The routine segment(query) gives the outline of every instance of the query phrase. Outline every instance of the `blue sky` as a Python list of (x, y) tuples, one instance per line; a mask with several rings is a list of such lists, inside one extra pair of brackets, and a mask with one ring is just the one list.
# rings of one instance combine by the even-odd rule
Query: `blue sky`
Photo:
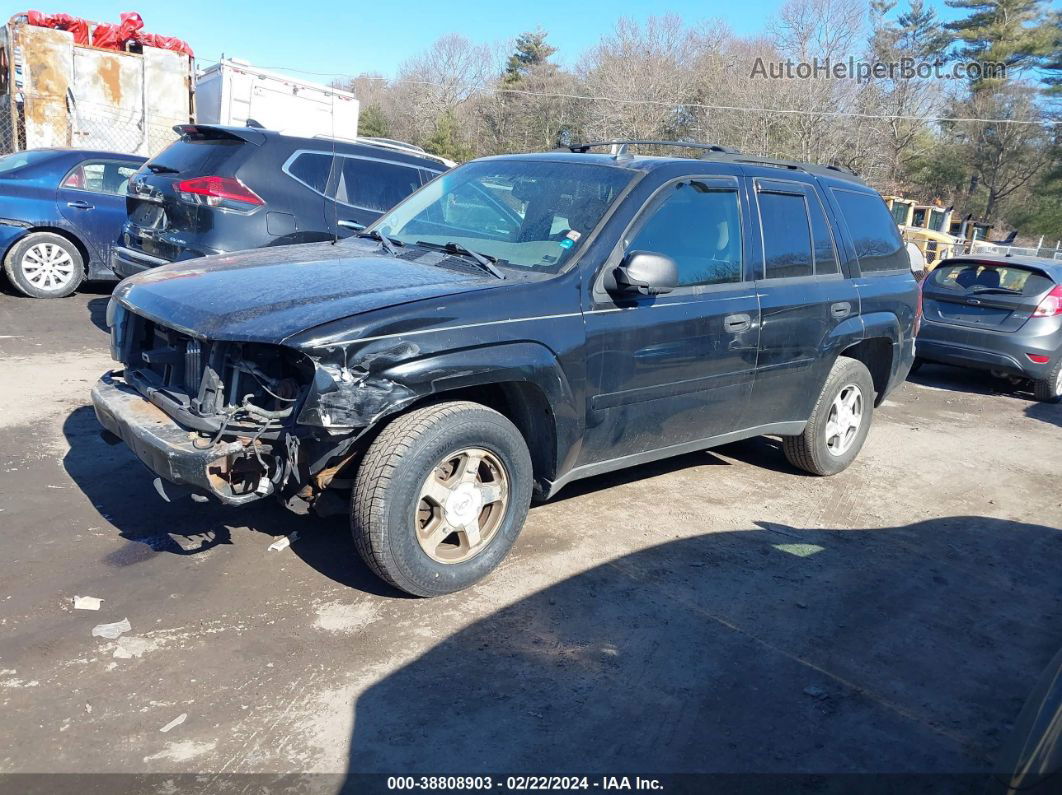
[[(640, 19), (673, 11), (688, 21), (723, 17), (737, 34), (747, 35), (763, 31), (783, 0), (664, 0), (655, 3), (642, 0), (532, 0), (514, 3), (503, 0), (444, 1), (436, 0), (402, 0), (387, 2), (315, 2), (293, 3), (289, 0), (261, 0), (252, 3), (229, 0), (187, 0), (110, 2), (106, 0), (36, 0), (10, 7), (7, 16), (30, 7), (47, 13), (66, 12), (98, 21), (117, 21), (120, 11), (138, 10), (148, 31), (186, 39), (201, 60), (215, 60), (222, 54), (243, 58), (261, 67), (291, 67), (308, 71), (350, 74), (372, 71), (391, 76), (402, 61), (426, 47), (442, 34), (457, 32), (483, 43), (500, 42), (540, 26), (547, 30), (562, 62), (569, 64), (610, 30), (621, 15)], [(955, 14), (939, 0), (928, 1), (949, 19)]]

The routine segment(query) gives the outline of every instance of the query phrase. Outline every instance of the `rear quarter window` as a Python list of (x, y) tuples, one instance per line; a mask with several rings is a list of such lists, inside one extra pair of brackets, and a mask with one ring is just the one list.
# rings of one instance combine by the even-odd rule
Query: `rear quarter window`
[(868, 273), (909, 270), (910, 262), (896, 223), (884, 202), (878, 195), (835, 188), (831, 190), (839, 207), (842, 218), (853, 241), (861, 272)]
[(341, 155), (336, 159), (339, 171), (335, 197), (339, 202), (356, 207), (378, 212), (384, 212), (397, 204), (421, 186), (420, 169), (386, 161)]

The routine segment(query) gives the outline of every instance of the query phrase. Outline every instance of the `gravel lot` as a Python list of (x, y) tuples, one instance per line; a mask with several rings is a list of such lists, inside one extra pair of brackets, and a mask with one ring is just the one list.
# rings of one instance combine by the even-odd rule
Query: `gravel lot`
[[(110, 365), (103, 323), (107, 289), (44, 303), (8, 293), (0, 306), (0, 771), (277, 773), (706, 772), (986, 772), (1035, 680), (1062, 642), (1062, 406), (1040, 405), (986, 377), (929, 365), (878, 411), (864, 453), (846, 473), (824, 480), (789, 468), (775, 440), (758, 439), (578, 483), (550, 503), (534, 508), (510, 559), (488, 580), (465, 592), (430, 601), (408, 599), (377, 582), (357, 558), (344, 520), (299, 518), (270, 503), (242, 509), (159, 500), (147, 472), (124, 447), (104, 444), (87, 398), (91, 384)], [(92, 636), (93, 626), (126, 619), (132, 628), (118, 641)], [(72, 609), (75, 595), (103, 598), (99, 612)], [(276, 538), (297, 530), (302, 537), (283, 552), (267, 550)]]

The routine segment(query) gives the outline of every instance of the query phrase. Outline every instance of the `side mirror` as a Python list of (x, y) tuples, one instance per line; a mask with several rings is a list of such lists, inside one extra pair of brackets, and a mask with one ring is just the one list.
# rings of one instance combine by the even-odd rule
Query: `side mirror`
[(675, 261), (666, 255), (645, 251), (630, 251), (616, 270), (614, 276), (617, 288), (620, 292), (629, 293), (634, 292), (650, 296), (664, 294), (674, 289), (678, 281), (678, 270)]

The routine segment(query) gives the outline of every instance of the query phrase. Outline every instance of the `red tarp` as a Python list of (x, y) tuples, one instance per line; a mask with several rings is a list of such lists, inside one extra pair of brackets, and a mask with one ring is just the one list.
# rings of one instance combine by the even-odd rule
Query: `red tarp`
[[(98, 23), (92, 31), (91, 44), (97, 47), (124, 51), (130, 43), (178, 52), (193, 57), (194, 53), (188, 44), (178, 38), (143, 32), (144, 23), (141, 16), (136, 12), (121, 12), (119, 24)], [(37, 11), (26, 11), (28, 24), (70, 31), (76, 44), (89, 44), (89, 21), (66, 14), (47, 14)]]
[(46, 14), (33, 10), (25, 12), (30, 25), (52, 28), (72, 32), (75, 43), (85, 45), (89, 44), (89, 24), (87, 20), (75, 17), (65, 13), (53, 14)]

